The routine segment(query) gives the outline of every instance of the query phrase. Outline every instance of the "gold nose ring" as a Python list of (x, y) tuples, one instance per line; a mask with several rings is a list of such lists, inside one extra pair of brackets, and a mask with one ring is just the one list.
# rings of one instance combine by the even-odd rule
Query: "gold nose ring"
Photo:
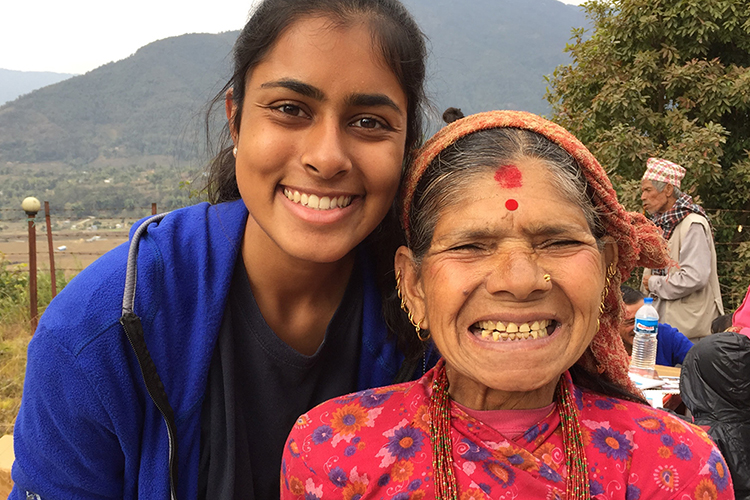
[(545, 281), (546, 282), (550, 282), (551, 280), (551, 275), (549, 274), (544, 274), (543, 278)]

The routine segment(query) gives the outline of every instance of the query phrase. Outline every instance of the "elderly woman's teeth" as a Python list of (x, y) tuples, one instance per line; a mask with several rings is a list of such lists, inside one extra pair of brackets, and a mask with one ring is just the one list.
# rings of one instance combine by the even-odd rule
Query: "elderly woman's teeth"
[(552, 320), (543, 320), (530, 323), (522, 323), (518, 324), (511, 322), (505, 323), (501, 322), (485, 321), (480, 322), (474, 325), (473, 329), (484, 339), (496, 341), (506, 341), (532, 339), (542, 338), (548, 336), (547, 327), (552, 324)]
[(285, 188), (283, 192), (288, 199), (293, 202), (317, 210), (326, 210), (338, 208), (343, 208), (351, 204), (352, 198), (351, 196), (330, 197), (326, 196), (320, 197), (313, 194), (310, 195), (286, 188)]

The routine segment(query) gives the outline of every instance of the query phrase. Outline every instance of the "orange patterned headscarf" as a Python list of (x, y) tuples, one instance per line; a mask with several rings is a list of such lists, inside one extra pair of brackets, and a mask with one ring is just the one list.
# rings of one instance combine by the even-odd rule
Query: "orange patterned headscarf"
[(626, 211), (618, 201), (617, 196), (604, 170), (588, 149), (575, 137), (559, 125), (530, 113), (518, 111), (491, 111), (468, 116), (452, 123), (439, 131), (414, 154), (413, 161), (406, 172), (401, 194), (401, 221), (407, 237), (407, 241), (411, 242), (409, 214), (417, 186), (424, 173), (438, 154), (461, 138), (477, 131), (496, 128), (513, 128), (526, 130), (540, 134), (558, 145), (570, 154), (581, 168), (593, 194), (593, 201), (607, 235), (615, 239), (618, 247), (618, 261), (616, 273), (610, 281), (599, 329), (587, 350), (578, 362), (591, 373), (603, 375), (612, 382), (634, 394), (640, 393), (628, 376), (629, 360), (618, 331), (621, 314), (621, 297), (620, 286), (623, 277), (628, 277), (635, 267), (659, 268), (668, 265), (666, 245), (659, 229), (642, 214)]

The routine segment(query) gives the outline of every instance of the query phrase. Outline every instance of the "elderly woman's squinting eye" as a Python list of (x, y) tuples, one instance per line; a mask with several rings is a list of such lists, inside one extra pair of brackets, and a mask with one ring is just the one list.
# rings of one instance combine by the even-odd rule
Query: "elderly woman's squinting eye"
[(565, 249), (586, 244), (578, 240), (570, 239), (561, 239), (559, 240), (549, 240), (538, 246), (543, 249)]
[(449, 251), (479, 251), (485, 249), (481, 245), (474, 243), (467, 243), (448, 248)]
[(555, 246), (559, 247), (568, 246), (579, 245), (583, 244), (583, 242), (576, 240), (558, 240), (550, 243), (549, 246)]

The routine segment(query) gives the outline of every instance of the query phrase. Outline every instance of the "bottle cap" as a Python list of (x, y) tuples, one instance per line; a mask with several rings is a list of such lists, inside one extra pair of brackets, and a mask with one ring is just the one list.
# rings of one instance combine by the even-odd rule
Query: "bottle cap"
[(653, 298), (651, 297), (645, 297), (644, 300), (644, 305), (648, 305), (653, 303)]

